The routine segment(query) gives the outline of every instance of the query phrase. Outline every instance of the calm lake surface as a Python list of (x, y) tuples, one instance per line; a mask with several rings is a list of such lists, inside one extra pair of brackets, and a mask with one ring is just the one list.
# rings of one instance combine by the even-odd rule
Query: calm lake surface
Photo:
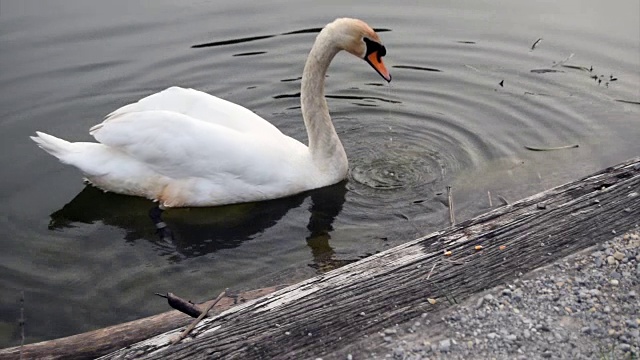
[[(43, 1), (1, 0), (0, 9), (0, 243), (0, 347), (20, 344), (20, 296), (25, 293), (26, 343), (78, 333), (166, 311), (167, 303), (152, 293), (170, 291), (197, 302), (214, 297), (223, 289), (243, 290), (298, 281), (448, 226), (446, 187), (452, 185), (458, 221), (489, 211), (487, 191), (499, 205), (497, 194), (514, 201), (640, 154), (640, 3), (636, 0), (604, 1), (431, 1), (357, 2), (267, 1)], [(389, 86), (366, 63), (341, 53), (329, 70), (326, 93), (334, 122), (350, 160), (350, 178), (344, 183), (281, 200), (206, 209), (168, 210), (166, 220), (176, 237), (171, 243), (159, 240), (147, 215), (151, 201), (105, 193), (84, 185), (79, 173), (37, 148), (28, 137), (37, 129), (69, 140), (92, 141), (87, 130), (114, 109), (172, 85), (196, 88), (245, 106), (265, 118), (296, 139), (306, 141), (298, 97), (302, 67), (315, 36), (314, 30), (341, 16), (359, 17), (378, 29), (388, 51), (385, 60), (394, 79)], [(540, 152), (528, 151), (525, 146), (550, 147), (579, 144), (579, 148)], [(213, 42), (218, 45), (194, 49), (191, 45)]]

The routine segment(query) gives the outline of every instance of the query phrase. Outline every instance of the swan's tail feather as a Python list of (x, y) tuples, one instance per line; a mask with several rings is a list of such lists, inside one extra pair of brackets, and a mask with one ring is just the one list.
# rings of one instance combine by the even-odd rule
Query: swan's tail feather
[(74, 148), (73, 144), (67, 141), (45, 133), (41, 132), (36, 132), (36, 136), (31, 136), (31, 139), (41, 148), (50, 154), (54, 156), (60, 160), (66, 163), (65, 159), (65, 155), (72, 153)]

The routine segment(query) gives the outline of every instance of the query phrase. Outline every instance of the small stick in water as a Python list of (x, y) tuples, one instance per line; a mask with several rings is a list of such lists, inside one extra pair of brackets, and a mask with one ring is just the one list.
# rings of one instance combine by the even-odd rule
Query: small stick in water
[(580, 144), (573, 144), (569, 145), (556, 147), (537, 147), (525, 145), (524, 147), (529, 150), (534, 151), (550, 151), (566, 149), (574, 148), (578, 148)]
[(490, 208), (491, 207), (493, 206), (492, 204), (492, 200), (490, 191), (487, 191), (489, 203)]
[(509, 205), (509, 203), (503, 196), (499, 195), (496, 196), (500, 199), (503, 205)]
[(177, 338), (172, 341), (172, 344), (175, 344), (179, 342), (184, 339), (209, 312), (217, 302), (225, 296), (227, 289), (224, 289), (218, 296), (215, 300), (206, 307), (198, 317), (198, 318), (193, 321)]
[(539, 38), (532, 44), (531, 49), (532, 52), (538, 44), (539, 45), (543, 39), (544, 38)]
[(551, 66), (554, 67), (562, 65), (572, 58), (576, 54), (572, 53), (569, 56), (562, 60), (555, 64)]
[(450, 220), (451, 225), (455, 225), (455, 218), (453, 205), (452, 192), (452, 188), (451, 186), (447, 186), (447, 193), (449, 210)]

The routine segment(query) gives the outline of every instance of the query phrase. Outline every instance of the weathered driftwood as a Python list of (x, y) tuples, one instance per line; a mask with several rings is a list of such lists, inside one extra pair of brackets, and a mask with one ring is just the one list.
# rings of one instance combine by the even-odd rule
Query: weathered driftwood
[[(184, 342), (171, 346), (171, 339), (182, 330), (175, 330), (106, 355), (104, 359), (156, 358), (177, 359), (223, 358), (232, 359), (314, 358), (347, 345), (355, 339), (394, 323), (414, 317), (422, 312), (437, 310), (474, 293), (501, 283), (574, 252), (610, 238), (613, 230), (624, 231), (637, 224), (640, 218), (640, 157), (575, 182), (564, 185), (500, 208), (473, 219), (370, 257), (233, 308), (203, 321)], [(452, 250), (452, 257), (443, 257), (443, 250)], [(475, 251), (475, 245), (482, 245), (483, 251)], [(434, 305), (427, 299), (439, 299)]]
[[(170, 311), (164, 313), (141, 319), (63, 338), (25, 345), (22, 349), (22, 359), (92, 359), (132, 344), (180, 327), (185, 326), (192, 322), (193, 318), (179, 311)], [(270, 287), (244, 292), (232, 297), (224, 297), (216, 304), (213, 310), (218, 313), (231, 307), (239, 300), (240, 302), (260, 297), (282, 288), (283, 287)], [(0, 360), (11, 359), (20, 359), (21, 347), (14, 347), (0, 350)], [(212, 300), (195, 306), (203, 309), (216, 300)]]

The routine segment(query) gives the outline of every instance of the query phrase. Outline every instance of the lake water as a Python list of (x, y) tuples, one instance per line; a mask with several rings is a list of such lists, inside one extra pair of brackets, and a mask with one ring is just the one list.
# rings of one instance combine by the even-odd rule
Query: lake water
[[(76, 0), (44, 1), (2, 0), (0, 7), (0, 247), (0, 347), (20, 344), (20, 295), (25, 292), (26, 342), (65, 336), (166, 311), (168, 305), (152, 293), (170, 291), (197, 302), (214, 297), (224, 288), (242, 290), (297, 281), (389, 248), (449, 225), (445, 187), (452, 186), (458, 221), (489, 210), (487, 191), (499, 205), (498, 195), (514, 201), (640, 154), (640, 3), (636, 0), (604, 1), (433, 1), (427, 2), (313, 1), (94, 1)], [(334, 122), (350, 160), (350, 178), (344, 183), (286, 199), (218, 208), (170, 210), (165, 217), (176, 238), (170, 242), (159, 240), (146, 213), (153, 204), (146, 200), (104, 193), (83, 185), (80, 174), (37, 148), (28, 138), (36, 129), (75, 141), (92, 141), (87, 130), (112, 110), (173, 85), (196, 88), (243, 105), (269, 120), (290, 136), (306, 142), (298, 95), (303, 64), (315, 37), (314, 30), (340, 16), (360, 17), (379, 30), (388, 52), (385, 60), (394, 79), (389, 86), (364, 62), (341, 53), (329, 69), (326, 94)], [(556, 151), (534, 152), (524, 146), (554, 147), (574, 144), (580, 147)], [(194, 49), (191, 45), (213, 42), (218, 45)]]

